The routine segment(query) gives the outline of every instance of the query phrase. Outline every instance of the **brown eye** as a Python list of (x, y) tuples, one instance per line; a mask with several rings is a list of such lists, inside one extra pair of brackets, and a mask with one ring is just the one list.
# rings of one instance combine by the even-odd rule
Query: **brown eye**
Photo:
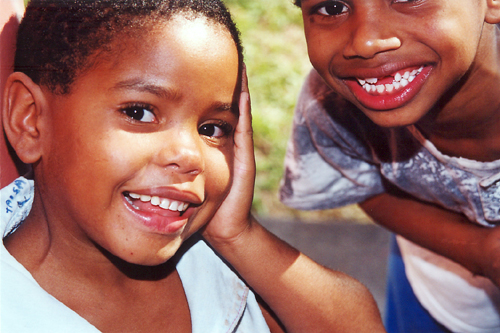
[(218, 138), (228, 135), (231, 131), (231, 127), (228, 123), (224, 123), (222, 124), (204, 124), (198, 129), (199, 134), (209, 137), (213, 137)]
[(122, 111), (123, 113), (134, 120), (141, 122), (154, 122), (156, 118), (155, 117), (154, 113), (147, 108), (147, 107), (139, 105), (134, 105), (123, 108)]
[(344, 13), (348, 11), (348, 7), (343, 3), (341, 2), (327, 2), (317, 6), (315, 9), (318, 14), (329, 16), (336, 16)]

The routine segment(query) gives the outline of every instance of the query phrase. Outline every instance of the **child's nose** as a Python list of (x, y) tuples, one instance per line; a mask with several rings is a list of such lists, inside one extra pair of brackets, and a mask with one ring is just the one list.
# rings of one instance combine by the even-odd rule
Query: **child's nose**
[(370, 59), (380, 53), (398, 49), (401, 45), (401, 40), (394, 34), (390, 28), (390, 26), (384, 18), (379, 15), (369, 12), (364, 15), (359, 15), (358, 19), (351, 23), (353, 28), (350, 41), (346, 46), (344, 50), (344, 58), (359, 58)]
[(175, 173), (184, 174), (197, 175), (203, 172), (205, 164), (202, 151), (202, 143), (200, 138), (198, 132), (192, 133), (188, 131), (177, 131), (169, 133), (166, 137), (163, 137), (163, 142), (157, 156), (157, 163), (163, 168)]

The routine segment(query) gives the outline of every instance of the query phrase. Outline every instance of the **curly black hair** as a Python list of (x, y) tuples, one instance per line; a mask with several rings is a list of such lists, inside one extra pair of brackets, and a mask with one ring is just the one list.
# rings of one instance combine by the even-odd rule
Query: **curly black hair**
[(94, 55), (111, 50), (111, 43), (121, 36), (139, 33), (159, 22), (164, 22), (176, 14), (183, 14), (187, 17), (205, 17), (217, 24), (221, 25), (229, 31), (236, 45), (240, 59), (240, 67), (243, 61), (243, 54), (239, 32), (226, 7), (221, 0), (31, 0), (28, 4), (18, 32), (14, 70), (25, 73), (36, 83), (44, 86), (54, 93), (61, 94), (69, 94), (71, 85), (79, 74), (91, 67), (96, 59)]

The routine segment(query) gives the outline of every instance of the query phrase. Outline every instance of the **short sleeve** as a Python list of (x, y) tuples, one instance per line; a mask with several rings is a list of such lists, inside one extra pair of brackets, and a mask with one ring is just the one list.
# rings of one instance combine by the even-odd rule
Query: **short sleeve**
[(280, 198), (283, 203), (293, 208), (306, 210), (334, 208), (362, 201), (384, 191), (380, 171), (380, 164), (369, 140), (385, 141), (384, 132), (378, 129), (357, 108), (339, 97), (330, 90), (315, 71), (309, 74), (301, 91), (295, 112), (292, 133), (288, 143), (285, 161), (285, 172), (280, 189)]

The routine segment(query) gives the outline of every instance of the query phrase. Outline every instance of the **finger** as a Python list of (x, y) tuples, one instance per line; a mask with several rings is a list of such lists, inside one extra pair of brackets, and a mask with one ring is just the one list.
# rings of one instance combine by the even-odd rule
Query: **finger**
[(248, 82), (245, 65), (243, 66), (240, 98), (239, 103), (239, 118), (235, 134), (235, 157), (238, 161), (254, 168), (255, 161), (254, 160), (253, 137), (253, 131), (252, 126), (250, 96), (248, 90)]
[(237, 127), (237, 131), (242, 132), (246, 132), (252, 134), (251, 117), (251, 113), (250, 96), (248, 86), (248, 79), (246, 71), (246, 67), (247, 66), (243, 65), (242, 74), (241, 90), (240, 94), (239, 105), (239, 121)]

